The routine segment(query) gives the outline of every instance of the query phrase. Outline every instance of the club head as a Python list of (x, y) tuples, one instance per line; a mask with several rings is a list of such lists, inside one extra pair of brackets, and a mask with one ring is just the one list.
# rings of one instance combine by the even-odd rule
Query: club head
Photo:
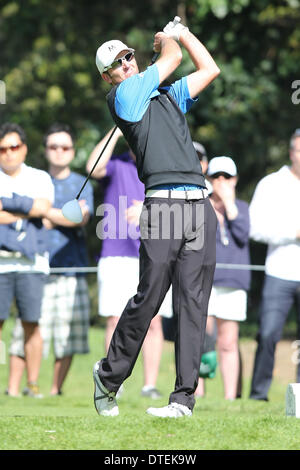
[(62, 212), (65, 218), (72, 222), (77, 223), (78, 223), (82, 222), (83, 218), (81, 210), (79, 203), (77, 199), (73, 199), (73, 200), (67, 202), (62, 208)]

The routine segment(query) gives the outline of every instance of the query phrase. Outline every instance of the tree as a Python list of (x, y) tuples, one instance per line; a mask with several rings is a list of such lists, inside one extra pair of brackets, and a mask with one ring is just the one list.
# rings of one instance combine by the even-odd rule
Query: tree
[[(288, 140), (295, 127), (299, 127), (300, 106), (291, 96), (298, 91), (291, 87), (299, 80), (300, 42), (299, 20), (300, 16), (300, 0), (181, 0), (177, 4), (172, 0), (146, 0), (139, 2), (132, 0), (110, 0), (109, 7), (105, 2), (28, 0), (24, 1), (0, 0), (0, 78), (6, 85), (6, 105), (0, 105), (0, 123), (6, 120), (15, 121), (27, 130), (29, 145), (28, 163), (36, 167), (45, 168), (41, 135), (55, 120), (70, 123), (77, 134), (77, 154), (73, 167), (85, 175), (85, 162), (94, 145), (113, 125), (104, 97), (110, 88), (100, 77), (95, 65), (95, 52), (103, 41), (118, 37), (135, 48), (141, 69), (149, 63), (152, 53), (153, 35), (178, 13), (190, 28), (206, 45), (221, 69), (221, 75), (200, 95), (198, 105), (193, 107), (188, 117), (193, 138), (206, 146), (210, 157), (223, 154), (229, 155), (236, 161), (240, 176), (238, 190), (240, 197), (250, 201), (256, 183), (266, 174), (288, 162)], [(192, 70), (191, 61), (184, 52), (183, 62), (174, 78)], [(253, 247), (253, 259), (256, 265), (264, 263), (264, 250)], [(91, 258), (99, 250), (99, 241), (91, 235)], [(101, 199), (101, 193), (96, 190), (96, 205)], [(95, 235), (95, 224), (89, 230)]]

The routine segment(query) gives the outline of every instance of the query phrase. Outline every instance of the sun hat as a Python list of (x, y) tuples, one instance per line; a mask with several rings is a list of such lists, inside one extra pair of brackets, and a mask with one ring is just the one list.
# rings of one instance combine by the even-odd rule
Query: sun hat
[(101, 74), (106, 71), (107, 67), (109, 67), (114, 61), (116, 57), (121, 51), (126, 50), (131, 51), (129, 52), (134, 52), (134, 49), (130, 48), (120, 40), (111, 40), (102, 44), (98, 49), (96, 53), (96, 65), (100, 73)]
[(219, 156), (213, 158), (209, 161), (207, 173), (208, 176), (211, 176), (217, 173), (222, 172), (229, 174), (231, 176), (236, 176), (237, 174), (237, 168), (234, 162), (230, 157), (224, 156)]

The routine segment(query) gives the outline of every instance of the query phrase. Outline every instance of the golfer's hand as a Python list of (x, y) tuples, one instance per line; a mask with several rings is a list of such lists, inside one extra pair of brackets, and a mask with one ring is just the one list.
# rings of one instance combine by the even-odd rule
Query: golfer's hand
[(163, 30), (163, 31), (167, 36), (176, 40), (177, 41), (181, 40), (180, 39), (180, 35), (185, 31), (187, 31), (189, 30), (187, 26), (186, 26), (181, 23), (175, 23), (175, 25), (173, 21), (170, 21), (165, 27)]
[(164, 39), (168, 37), (165, 33), (161, 32), (159, 32), (155, 34), (154, 39), (153, 47), (153, 51), (158, 53), (161, 52), (161, 43), (163, 40)]

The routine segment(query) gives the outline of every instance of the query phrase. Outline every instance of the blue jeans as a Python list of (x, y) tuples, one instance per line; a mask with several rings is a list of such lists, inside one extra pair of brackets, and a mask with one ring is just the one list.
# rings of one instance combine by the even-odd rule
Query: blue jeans
[[(283, 329), (289, 312), (294, 302), (296, 302), (298, 331), (297, 336), (299, 339), (300, 323), (300, 282), (296, 281), (289, 281), (266, 275), (264, 282), (262, 297), (259, 314), (259, 329), (257, 339), (258, 344), (256, 353), (251, 387), (250, 398), (261, 400), (267, 400), (267, 395), (271, 384), (274, 364), (274, 359), (276, 344), (281, 338)], [(296, 381), (300, 383), (300, 366), (298, 363)]]

